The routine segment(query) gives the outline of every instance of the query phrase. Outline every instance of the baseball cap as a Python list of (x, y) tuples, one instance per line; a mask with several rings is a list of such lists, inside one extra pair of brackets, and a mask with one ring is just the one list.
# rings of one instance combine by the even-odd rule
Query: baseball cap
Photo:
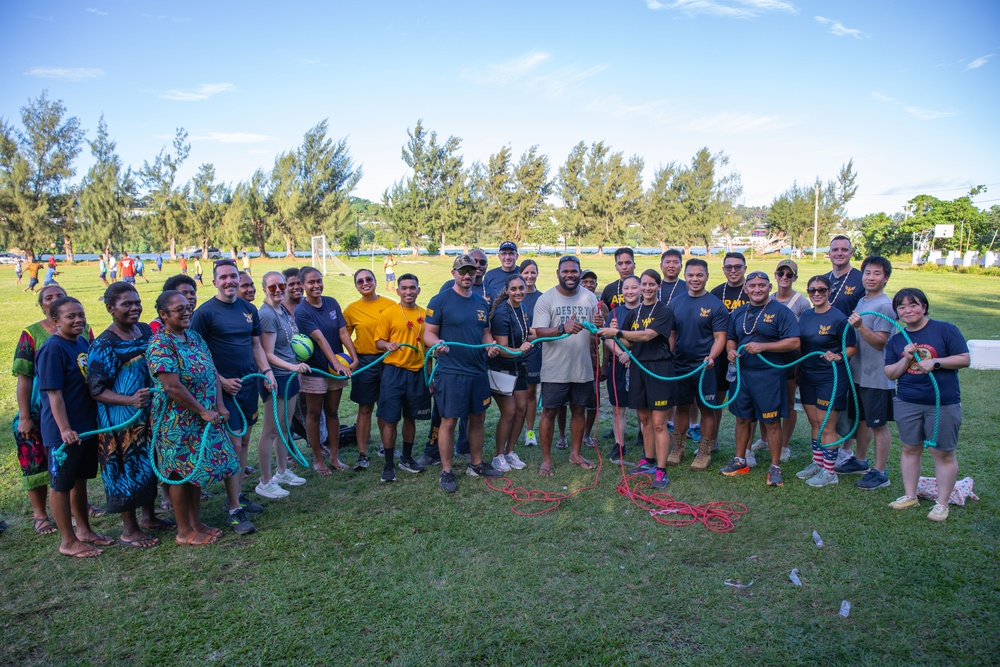
[(463, 254), (456, 257), (453, 263), (453, 270), (458, 270), (465, 267), (479, 268), (476, 262), (469, 254)]
[(763, 271), (756, 270), (750, 273), (746, 276), (746, 282), (756, 279), (763, 279), (770, 282), (770, 277)]
[(588, 277), (591, 277), (597, 280), (597, 274), (592, 270), (587, 269), (589, 270), (584, 270), (581, 275), (581, 280)]
[(517, 244), (510, 240), (506, 240), (500, 244), (498, 250), (499, 252), (506, 251), (511, 251), (518, 252)]
[(793, 275), (797, 277), (798, 273), (798, 268), (796, 262), (790, 259), (782, 259), (777, 265), (776, 270), (783, 267), (787, 267), (791, 269)]

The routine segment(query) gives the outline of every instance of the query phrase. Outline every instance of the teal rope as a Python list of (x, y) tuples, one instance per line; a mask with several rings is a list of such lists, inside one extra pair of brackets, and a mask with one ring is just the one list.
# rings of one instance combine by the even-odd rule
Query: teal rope
[[(135, 423), (138, 419), (147, 409), (138, 409), (133, 416), (121, 424), (109, 427), (101, 428), (91, 431), (78, 434), (81, 442), (100, 434), (113, 432), (124, 429)], [(52, 455), (58, 465), (62, 465), (65, 461), (67, 457), (65, 449), (68, 445), (63, 441), (58, 448), (54, 450)]]
[[(428, 349), (424, 356), (424, 366), (425, 384), (430, 387), (437, 369), (437, 364), (428, 374), (427, 369), (430, 364), (430, 359), (435, 350), (443, 346), (473, 349), (487, 349), (492, 347), (496, 347), (505, 350), (512, 356), (520, 356), (531, 351), (512, 350), (496, 343), (469, 344), (458, 342), (453, 342), (441, 341)], [(549, 337), (541, 337), (529, 342), (533, 346), (542, 343), (561, 340), (566, 338), (573, 334), (566, 333), (561, 335)], [(596, 333), (596, 327), (588, 322), (581, 322), (591, 333)]]

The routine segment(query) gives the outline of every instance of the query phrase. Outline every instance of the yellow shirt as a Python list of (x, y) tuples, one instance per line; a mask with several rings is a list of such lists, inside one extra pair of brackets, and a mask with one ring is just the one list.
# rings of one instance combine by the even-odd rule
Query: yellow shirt
[(343, 311), (349, 333), (353, 335), (355, 347), (358, 354), (375, 355), (382, 354), (375, 345), (375, 332), (381, 313), (391, 307), (396, 305), (392, 300), (379, 296), (376, 300), (370, 301), (360, 299), (348, 305)]
[(418, 305), (412, 309), (404, 309), (399, 303), (382, 312), (375, 331), (376, 340), (412, 345), (420, 350), (420, 353), (405, 347), (392, 353), (385, 358), (384, 363), (396, 366), (407, 370), (418, 371), (423, 368), (423, 356), (425, 348), (423, 344), (424, 322), (426, 315), (426, 310)]

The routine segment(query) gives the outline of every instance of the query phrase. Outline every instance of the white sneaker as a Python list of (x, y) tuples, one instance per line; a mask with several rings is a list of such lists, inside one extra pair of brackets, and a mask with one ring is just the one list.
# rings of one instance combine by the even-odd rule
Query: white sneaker
[(284, 498), (290, 495), (289, 491), (281, 487), (273, 477), (268, 483), (261, 482), (256, 486), (255, 491), (260, 496), (271, 499), (275, 499)]
[(511, 468), (504, 455), (494, 456), (494, 458), (492, 461), (492, 467), (498, 470), (505, 472), (509, 472)]
[(823, 468), (820, 472), (806, 480), (806, 484), (815, 488), (824, 487), (830, 485), (835, 485), (838, 483), (839, 479), (838, 475)]
[(840, 448), (838, 452), (837, 460), (835, 465), (839, 465), (845, 462), (853, 456), (853, 451)]
[(786, 462), (790, 459), (791, 455), (790, 448), (788, 447), (783, 447), (779, 459), (782, 462)]
[(768, 443), (761, 439), (759, 439), (753, 443), (750, 448), (750, 451), (755, 452), (768, 448)]
[(507, 463), (511, 469), (515, 469), (519, 470), (525, 468), (527, 464), (520, 459), (516, 453), (512, 452), (504, 455)]
[(525, 437), (525, 446), (531, 447), (538, 446), (535, 431), (531, 430), (527, 430)]
[(756, 459), (752, 449), (748, 449), (745, 454), (745, 460), (748, 467), (752, 468), (757, 465)]
[(306, 479), (295, 474), (289, 469), (287, 469), (283, 472), (277, 472), (272, 478), (272, 480), (276, 480), (279, 484), (283, 484), (293, 486), (299, 486), (304, 485), (307, 481)]

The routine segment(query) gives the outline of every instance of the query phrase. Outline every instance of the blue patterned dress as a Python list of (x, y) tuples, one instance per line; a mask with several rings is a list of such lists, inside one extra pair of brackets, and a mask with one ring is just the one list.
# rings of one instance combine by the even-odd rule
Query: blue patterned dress
[(184, 387), (204, 406), (215, 409), (217, 390), (216, 381), (217, 373), (208, 348), (202, 337), (190, 329), (186, 331), (186, 340), (171, 333), (165, 327), (153, 336), (146, 353), (147, 368), (154, 379), (154, 394), (152, 404), (153, 444), (161, 474), (167, 478), (174, 473), (185, 478), (197, 468), (197, 472), (189, 482), (200, 487), (233, 475), (239, 470), (239, 462), (223, 425), (210, 428), (207, 451), (201, 456), (201, 441), (205, 425), (199, 414), (190, 411), (167, 396), (158, 375), (162, 373), (177, 373)]
[[(133, 340), (123, 340), (110, 328), (104, 331), (90, 347), (88, 363), (88, 385), (97, 405), (98, 426), (103, 429), (125, 423), (141, 410), (130, 406), (115, 405), (99, 402), (98, 397), (106, 390), (129, 397), (144, 388), (151, 388), (152, 383), (146, 364), (145, 353), (153, 334), (148, 324), (139, 323), (140, 336)], [(127, 512), (152, 503), (156, 494), (156, 482), (149, 457), (150, 439), (149, 411), (147, 407), (137, 422), (127, 428), (98, 435), (98, 447), (102, 480), (107, 498), (107, 511), (115, 513)]]

